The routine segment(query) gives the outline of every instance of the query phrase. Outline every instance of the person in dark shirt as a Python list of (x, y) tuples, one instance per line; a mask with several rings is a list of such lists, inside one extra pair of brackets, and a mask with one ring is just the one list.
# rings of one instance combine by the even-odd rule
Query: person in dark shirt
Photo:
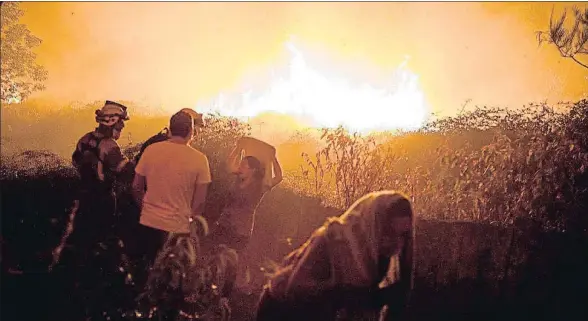
[(125, 180), (130, 181), (133, 175), (134, 166), (123, 154), (117, 142), (125, 125), (125, 121), (129, 120), (126, 106), (107, 100), (102, 109), (96, 111), (96, 120), (98, 127), (93, 131), (86, 134), (79, 139), (72, 157), (72, 162), (80, 176), (80, 186), (79, 193), (80, 209), (75, 218), (74, 229), (74, 234), (83, 235), (82, 241), (85, 247), (95, 244), (106, 231), (112, 231), (115, 223), (116, 199), (114, 192), (114, 183), (118, 180)]
[[(239, 258), (239, 270), (237, 276), (237, 285), (244, 293), (250, 293), (249, 274), (248, 246), (251, 239), (255, 222), (255, 213), (265, 194), (279, 184), (283, 179), (280, 165), (277, 158), (273, 158), (274, 175), (270, 180), (265, 178), (265, 166), (260, 160), (252, 156), (239, 157), (239, 148), (235, 148), (229, 156), (227, 164), (228, 170), (236, 176), (232, 186), (224, 199), (219, 219), (212, 228), (212, 232), (207, 241), (213, 244), (224, 244), (237, 251)], [(227, 288), (227, 292), (232, 292), (232, 285)]]
[(275, 175), (269, 185), (264, 185), (264, 176), (265, 170), (263, 165), (256, 157), (250, 156), (246, 156), (238, 162), (233, 152), (229, 159), (229, 169), (236, 176), (232, 187), (229, 191), (224, 208), (217, 224), (219, 231), (223, 230), (222, 234), (229, 238), (225, 244), (237, 250), (242, 250), (249, 243), (254, 226), (254, 219), (256, 210), (265, 194), (272, 189), (282, 181), (282, 176), (279, 162), (274, 157), (274, 165), (277, 170)]
[[(134, 159), (135, 164), (138, 164), (140, 159), (145, 151), (147, 147), (155, 143), (166, 141), (171, 138), (171, 134), (169, 128), (165, 127), (158, 133), (152, 136), (143, 143), (138, 153)], [(206, 124), (204, 120), (203, 115), (190, 108), (184, 108), (179, 111), (189, 115), (192, 117), (194, 124), (194, 136), (197, 137), (199, 136), (202, 129), (206, 127)]]

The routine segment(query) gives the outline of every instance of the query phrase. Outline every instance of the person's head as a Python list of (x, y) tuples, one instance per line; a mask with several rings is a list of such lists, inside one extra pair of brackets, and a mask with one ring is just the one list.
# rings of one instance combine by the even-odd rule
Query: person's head
[(170, 120), (170, 124), (169, 129), (172, 137), (179, 137), (184, 139), (188, 142), (193, 138), (194, 132), (194, 127), (193, 118), (187, 113), (180, 111), (172, 116)]
[(127, 107), (121, 104), (111, 101), (107, 100), (104, 106), (99, 110), (95, 110), (95, 121), (99, 124), (97, 130), (103, 134), (106, 137), (112, 138), (116, 140), (120, 138), (122, 131), (125, 126), (125, 121), (130, 119), (127, 111)]
[(375, 221), (377, 225), (378, 237), (378, 251), (380, 256), (388, 257), (399, 254), (407, 244), (413, 233), (413, 221), (414, 223), (413, 213), (410, 201), (404, 196), (400, 194), (392, 195), (389, 202), (384, 202), (378, 209), (375, 214)]
[(362, 241), (359, 243), (366, 243), (366, 251), (369, 251), (369, 260), (377, 266), (382, 260), (387, 261), (393, 256), (397, 255), (401, 255), (401, 260), (405, 259), (407, 267), (412, 265), (412, 247), (414, 236), (414, 216), (409, 199), (401, 193), (393, 191), (380, 191), (366, 194), (352, 205), (340, 218), (345, 222), (352, 225), (356, 225), (357, 234), (369, 241)]
[(206, 126), (203, 117), (203, 115), (190, 108), (184, 108), (179, 111), (189, 114), (192, 118), (194, 123), (194, 135), (196, 136), (199, 131)]
[(252, 156), (245, 156), (241, 161), (237, 173), (239, 177), (243, 180), (247, 180), (251, 179), (260, 181), (263, 180), (265, 173), (265, 169), (260, 161), (256, 158)]
[(404, 195), (400, 193), (389, 191), (375, 193), (377, 199), (381, 199), (377, 204), (374, 218), (376, 237), (378, 241), (377, 251), (378, 261), (383, 260), (387, 262), (390, 257), (398, 255), (400, 268), (400, 281), (403, 285), (404, 289), (408, 293), (413, 289), (414, 253), (414, 235), (415, 231), (414, 226), (415, 220), (410, 200)]

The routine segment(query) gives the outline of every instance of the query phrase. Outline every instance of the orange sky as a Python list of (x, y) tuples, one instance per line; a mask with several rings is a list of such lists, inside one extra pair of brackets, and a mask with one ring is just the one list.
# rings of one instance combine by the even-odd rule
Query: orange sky
[[(283, 61), (283, 43), (292, 35), (308, 46), (327, 51), (339, 61), (357, 61), (378, 66), (384, 70), (391, 70), (400, 64), (406, 55), (410, 55), (409, 68), (418, 75), (427, 100), (435, 112), (454, 113), (467, 98), (478, 104), (511, 106), (515, 107), (534, 101), (576, 100), (588, 96), (588, 71), (570, 60), (561, 58), (553, 46), (537, 46), (534, 32), (546, 27), (553, 4), (541, 2), (527, 3), (211, 3), (110, 3), (102, 2), (72, 3), (22, 3), (26, 13), (23, 19), (33, 33), (44, 40), (38, 51), (38, 59), (49, 71), (48, 89), (37, 97), (85, 101), (109, 99), (128, 100), (164, 105), (173, 108), (195, 105), (198, 101), (231, 89), (254, 71), (261, 71)], [(556, 12), (566, 4), (556, 3)]]

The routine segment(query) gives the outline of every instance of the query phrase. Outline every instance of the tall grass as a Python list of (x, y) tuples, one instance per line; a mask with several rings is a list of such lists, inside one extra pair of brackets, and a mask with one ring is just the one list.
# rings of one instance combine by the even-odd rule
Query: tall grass
[(588, 210), (588, 101), (584, 100), (567, 106), (560, 113), (545, 105), (532, 105), (519, 110), (492, 108), (480, 108), (455, 117), (429, 123), (422, 130), (394, 137), (383, 143), (376, 144), (374, 137), (362, 137), (339, 128), (323, 130), (322, 140), (325, 146), (314, 155), (303, 154), (305, 161), (296, 178), (287, 182), (297, 192), (321, 197), (327, 205), (343, 208), (368, 191), (383, 189), (398, 189), (409, 194), (420, 217), (447, 220), (464, 220), (512, 224), (516, 218), (539, 220), (546, 229), (587, 231)]

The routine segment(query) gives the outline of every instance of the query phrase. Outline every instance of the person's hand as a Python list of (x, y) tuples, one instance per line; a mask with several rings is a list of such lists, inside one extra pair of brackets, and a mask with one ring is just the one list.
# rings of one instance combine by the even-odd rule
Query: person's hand
[(197, 216), (190, 217), (189, 222), (190, 237), (196, 240), (203, 236), (206, 236), (208, 233), (208, 225), (205, 218), (199, 215)]
[(190, 238), (195, 241), (199, 239), (199, 230), (196, 223), (192, 221), (189, 225), (190, 233)]

